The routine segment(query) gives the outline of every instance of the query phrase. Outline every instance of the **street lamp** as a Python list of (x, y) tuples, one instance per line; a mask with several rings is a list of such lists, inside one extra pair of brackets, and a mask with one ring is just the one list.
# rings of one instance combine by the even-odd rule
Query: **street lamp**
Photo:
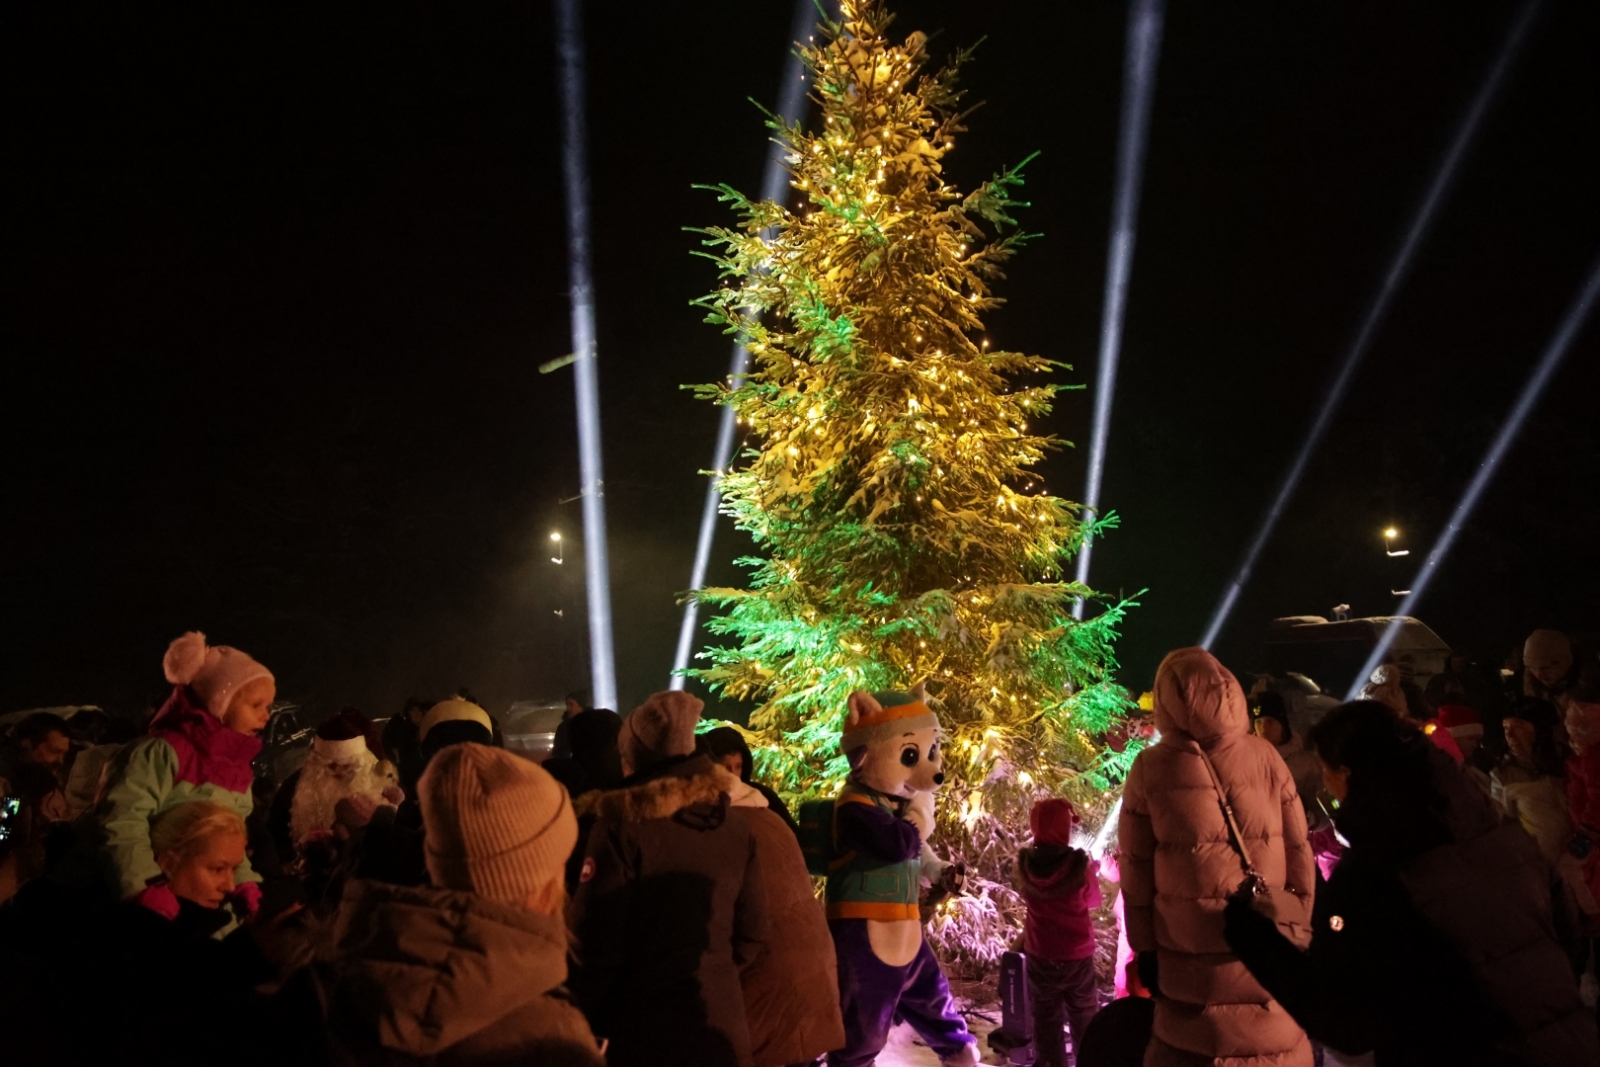
[(1393, 547), (1394, 539), (1399, 535), (1396, 527), (1390, 526), (1383, 531), (1383, 535), (1385, 539), (1386, 555), (1390, 557), (1403, 557), (1409, 555), (1409, 550), (1401, 549), (1396, 551)]
[(552, 562), (558, 564), (564, 564), (564, 545), (562, 542), (562, 535), (558, 532), (552, 532), (549, 539), (556, 545), (557, 555), (550, 557)]

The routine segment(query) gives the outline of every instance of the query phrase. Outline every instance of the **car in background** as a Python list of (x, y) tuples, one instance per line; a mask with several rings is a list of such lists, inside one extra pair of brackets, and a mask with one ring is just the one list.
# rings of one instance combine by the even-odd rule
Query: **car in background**
[(297, 703), (281, 702), (270, 707), (268, 723), (261, 733), (263, 748), (252, 764), (257, 776), (268, 778), (275, 786), (281, 785), (286, 779), (299, 770), (309, 752), (314, 736), (314, 729), (303, 722), (301, 716), (302, 709)]
[(556, 698), (537, 700), (525, 700), (514, 702), (506, 714), (503, 729), (504, 748), (540, 764), (553, 754), (555, 734), (565, 712), (565, 700)]
[(1265, 643), (1265, 667), (1274, 676), (1298, 674), (1314, 680), (1327, 692), (1341, 697), (1355, 684), (1370, 655), (1391, 623), (1398, 623), (1398, 632), (1388, 654), (1401, 667), (1402, 677), (1423, 689), (1431, 678), (1445, 670), (1451, 651), (1450, 646), (1424, 623), (1413, 617), (1373, 617), (1334, 621), (1318, 616), (1289, 616), (1272, 621)]

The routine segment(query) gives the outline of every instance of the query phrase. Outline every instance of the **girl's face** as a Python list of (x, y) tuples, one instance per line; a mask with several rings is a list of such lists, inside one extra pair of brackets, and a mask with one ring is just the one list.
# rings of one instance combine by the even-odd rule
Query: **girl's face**
[(163, 857), (161, 864), (168, 876), (174, 895), (211, 909), (220, 908), (234, 889), (234, 871), (245, 858), (246, 838), (240, 834), (225, 832), (212, 835), (204, 851), (186, 863), (169, 868), (168, 861), (174, 859), (170, 853)]
[(270, 716), (270, 709), (276, 697), (275, 683), (271, 678), (264, 677), (251, 680), (235, 694), (223, 717), (224, 724), (242, 734), (255, 735), (265, 728)]
[(1536, 732), (1534, 725), (1526, 720), (1508, 716), (1503, 722), (1503, 729), (1509, 751), (1518, 760), (1526, 761), (1531, 759)]
[(736, 752), (723, 755), (720, 760), (721, 765), (736, 777), (742, 777), (743, 769), (743, 759), (742, 754)]

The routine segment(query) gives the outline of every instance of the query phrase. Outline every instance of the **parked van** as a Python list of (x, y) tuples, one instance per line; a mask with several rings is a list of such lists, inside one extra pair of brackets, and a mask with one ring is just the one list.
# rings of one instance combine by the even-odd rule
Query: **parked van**
[(1266, 639), (1265, 660), (1267, 670), (1276, 676), (1293, 672), (1313, 679), (1326, 691), (1340, 697), (1354, 685), (1362, 668), (1391, 622), (1400, 624), (1388, 655), (1401, 667), (1403, 677), (1424, 689), (1431, 678), (1445, 670), (1451, 647), (1424, 623), (1414, 617), (1373, 617), (1331, 622), (1321, 616), (1292, 616), (1273, 620)]

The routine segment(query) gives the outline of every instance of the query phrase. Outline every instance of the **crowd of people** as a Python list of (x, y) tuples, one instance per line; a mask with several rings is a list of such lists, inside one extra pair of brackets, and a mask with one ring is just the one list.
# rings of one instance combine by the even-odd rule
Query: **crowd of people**
[[(171, 692), (142, 728), (98, 713), (34, 713), (13, 726), (0, 749), (0, 1060), (20, 1064), (696, 1065), (738, 1067), (871, 1063), (896, 1017), (912, 1022), (946, 1064), (978, 1063), (978, 1052), (927, 949), (874, 943), (852, 958), (844, 916), (885, 871), (912, 871), (903, 924), (915, 927), (919, 854), (925, 894), (961, 886), (926, 848), (937, 768), (937, 723), (919, 695), (888, 694), (848, 720), (841, 741), (917, 726), (933, 743), (888, 753), (900, 777), (928, 779), (898, 793), (867, 773), (858, 747), (832, 830), (843, 842), (825, 904), (818, 900), (800, 824), (776, 792), (758, 781), (746, 735), (729, 726), (698, 733), (701, 701), (683, 692), (658, 693), (625, 717), (572, 696), (551, 756), (540, 764), (503, 748), (495, 720), (469, 696), (413, 701), (382, 727), (348, 707), (320, 724), (301, 768), (279, 784), (254, 769), (277, 681), (253, 656), (188, 633), (171, 644), (163, 664)], [(1169, 654), (1154, 679), (1151, 741), (1133, 762), (1105, 857), (1086, 852), (1077, 811), (1062, 797), (1039, 798), (1014, 865), (1035, 1061), (1042, 1065), (1312, 1065), (1329, 1049), (1385, 1065), (1600, 1064), (1595, 975), (1600, 910), (1600, 663), (1555, 631), (1537, 631), (1502, 678), (1485, 679), (1462, 657), (1418, 688), (1402, 663), (1381, 666), (1357, 700), (1337, 706), (1266, 676), (1241, 679), (1200, 648)], [(1109, 888), (1129, 958), (1115, 961), (1118, 999), (1108, 1004), (1096, 927)], [(884, 1001), (861, 958), (899, 983)]]

